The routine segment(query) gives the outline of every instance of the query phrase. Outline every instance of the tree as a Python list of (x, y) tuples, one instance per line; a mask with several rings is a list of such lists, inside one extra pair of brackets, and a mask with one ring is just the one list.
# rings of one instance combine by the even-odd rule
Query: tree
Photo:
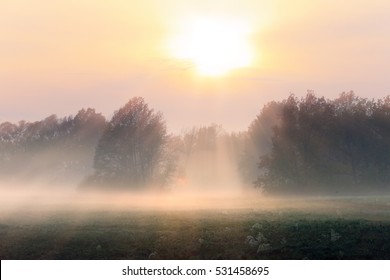
[(96, 145), (106, 124), (105, 118), (94, 110), (95, 109), (80, 110), (75, 117), (71, 116), (59, 118), (54, 114), (40, 121), (31, 122), (21, 121), (17, 124), (6, 123), (0, 124), (0, 177), (3, 179), (32, 180), (37, 179), (51, 183), (77, 183), (92, 171), (93, 159)]
[[(258, 177), (256, 186), (284, 192), (311, 192), (322, 191), (335, 193), (344, 192), (366, 191), (379, 186), (385, 186), (390, 180), (389, 174), (390, 164), (390, 105), (389, 98), (376, 101), (358, 97), (352, 92), (343, 93), (336, 100), (327, 100), (323, 98), (317, 98), (311, 91), (305, 97), (298, 100), (294, 95), (279, 103), (281, 107), (280, 120), (273, 128), (272, 137), (272, 149), (266, 154), (260, 157)], [(266, 136), (251, 133), (257, 138)], [(256, 119), (263, 119), (264, 111)]]
[(390, 112), (390, 95), (373, 104), (372, 113), (369, 120), (369, 125), (372, 130), (371, 138), (372, 142), (370, 153), (373, 155), (374, 161), (373, 163), (376, 168), (372, 173), (372, 177), (376, 178), (379, 183), (385, 186), (390, 180)]
[(92, 178), (93, 183), (108, 184), (130, 188), (143, 187), (147, 185), (155, 183), (156, 177), (158, 179), (163, 157), (164, 148), (167, 141), (167, 135), (165, 122), (161, 113), (156, 112), (148, 107), (143, 98), (139, 97), (134, 97), (126, 105), (118, 110), (114, 115), (104, 131), (97, 146), (94, 162), (95, 174)]
[(251, 185), (256, 179), (258, 175), (258, 167), (257, 165), (261, 157), (266, 155), (272, 150), (272, 137), (274, 128), (280, 124), (282, 111), (282, 104), (274, 101), (265, 105), (262, 109), (260, 113), (250, 125), (246, 133), (242, 133), (240, 136), (241, 140), (240, 146), (242, 146), (242, 150), (240, 154), (239, 167), (240, 174), (244, 183)]
[(212, 124), (207, 126), (194, 127), (183, 132), (180, 138), (179, 155), (176, 166), (177, 168), (177, 178), (175, 186), (181, 188), (190, 188), (195, 187), (202, 190), (208, 190), (227, 189), (232, 187), (236, 187), (242, 183), (238, 171), (238, 162), (242, 151), (243, 135), (233, 133), (229, 134), (223, 129), (221, 125)]

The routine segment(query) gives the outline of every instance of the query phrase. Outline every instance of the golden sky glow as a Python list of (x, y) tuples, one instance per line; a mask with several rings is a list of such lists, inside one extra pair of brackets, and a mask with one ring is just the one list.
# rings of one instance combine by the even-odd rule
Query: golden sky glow
[(266, 101), (285, 98), (290, 92), (303, 96), (307, 89), (315, 90), (319, 96), (336, 97), (340, 92), (353, 89), (362, 97), (380, 97), (390, 94), (390, 83), (388, 77), (390, 70), (390, 2), (386, 0), (341, 1), (335, 0), (160, 0), (123, 0), (103, 1), (81, 0), (1, 0), (0, 13), (0, 121), (25, 119), (34, 121), (55, 112), (60, 116), (73, 114), (83, 107), (94, 107), (108, 116), (132, 96), (141, 95), (155, 108), (163, 112), (170, 128), (177, 130), (190, 125), (215, 122), (233, 130), (245, 129)]
[(201, 74), (209, 76), (218, 76), (226, 74), (234, 69), (246, 67), (250, 66), (253, 61), (253, 51), (250, 45), (249, 37), (250, 33), (250, 27), (242, 21), (235, 21), (226, 19), (214, 18), (204, 18), (200, 17), (192, 20), (187, 24), (184, 24), (181, 34), (174, 35), (174, 37), (170, 43), (173, 57), (187, 61), (195, 66), (196, 70)]

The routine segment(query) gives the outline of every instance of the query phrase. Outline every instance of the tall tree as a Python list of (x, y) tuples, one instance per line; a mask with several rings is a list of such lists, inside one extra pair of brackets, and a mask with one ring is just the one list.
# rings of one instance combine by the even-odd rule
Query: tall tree
[(107, 126), (97, 146), (94, 163), (95, 173), (93, 180), (97, 183), (110, 184), (114, 184), (130, 188), (143, 186), (154, 183), (154, 181), (158, 176), (159, 169), (163, 156), (164, 146), (167, 140), (167, 134), (165, 122), (161, 113), (155, 111), (149, 108), (142, 97), (134, 97), (127, 104), (116, 112)]
[[(310, 91), (304, 98), (298, 99), (294, 95), (279, 103), (281, 107), (280, 120), (273, 128), (272, 137), (272, 149), (265, 155), (260, 158), (259, 165), (260, 169), (256, 186), (274, 190), (294, 192), (323, 191), (330, 192), (349, 191), (366, 191), (370, 188), (376, 188), (380, 185), (385, 186), (390, 180), (388, 173), (390, 166), (390, 103), (389, 98), (375, 101), (358, 97), (352, 92), (342, 93), (336, 100), (327, 100), (323, 98), (318, 98)], [(262, 112), (257, 119), (264, 118)], [(264, 137), (259, 134), (254, 138)]]

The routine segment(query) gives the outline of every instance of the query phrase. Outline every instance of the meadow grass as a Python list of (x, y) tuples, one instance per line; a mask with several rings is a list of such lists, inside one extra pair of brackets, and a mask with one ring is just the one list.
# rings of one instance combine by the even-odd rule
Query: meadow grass
[(296, 199), (278, 200), (280, 204), (274, 207), (256, 207), (227, 209), (157, 210), (97, 210), (81, 211), (77, 210), (21, 212), (14, 216), (5, 216), (0, 219), (0, 259), (7, 259), (390, 259), (390, 200), (386, 197), (357, 197), (351, 198)]

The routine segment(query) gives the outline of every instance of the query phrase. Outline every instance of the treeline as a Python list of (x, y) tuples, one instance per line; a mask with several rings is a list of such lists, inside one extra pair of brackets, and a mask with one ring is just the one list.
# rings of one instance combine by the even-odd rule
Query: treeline
[(147, 187), (163, 188), (169, 186), (184, 188), (194, 187), (201, 190), (224, 188), (239, 184), (277, 193), (351, 193), (385, 190), (389, 189), (390, 175), (390, 98), (370, 100), (356, 96), (353, 92), (343, 93), (334, 100), (317, 97), (310, 91), (304, 98), (298, 98), (291, 94), (285, 101), (267, 103), (246, 131), (238, 133), (228, 133), (220, 126), (215, 124), (191, 128), (177, 135), (169, 134), (162, 114), (149, 107), (142, 97), (135, 97), (113, 114), (111, 119), (107, 120), (93, 109), (81, 110), (74, 116), (59, 118), (53, 115), (39, 122), (21, 122), (14, 124), (7, 122), (0, 124), (0, 179), (44, 179), (49, 182), (82, 182), (81, 186), (85, 188), (114, 188), (143, 189)]
[(147, 187), (162, 188), (173, 186), (183, 188), (204, 186), (204, 189), (213, 188), (217, 185), (224, 186), (237, 182), (236, 163), (240, 154), (238, 140), (241, 136), (226, 133), (220, 126), (214, 124), (207, 126), (190, 128), (179, 135), (169, 134), (162, 114), (150, 108), (143, 98), (135, 97), (117, 111), (109, 121), (93, 109), (81, 110), (74, 116), (62, 118), (52, 115), (41, 121), (33, 122), (22, 121), (16, 124), (7, 122), (0, 124), (0, 180), (13, 180), (22, 183), (35, 181), (55, 184), (64, 183), (78, 183), (84, 188), (102, 188), (115, 189), (119, 188), (136, 189), (143, 189)]
[(258, 164), (260, 175), (255, 183), (257, 187), (284, 193), (313, 193), (319, 191), (325, 193), (350, 193), (389, 190), (390, 186), (390, 97), (377, 100), (370, 100), (356, 96), (353, 92), (342, 93), (337, 99), (331, 100), (316, 97), (313, 93), (309, 92), (304, 98), (299, 99), (293, 95), (281, 102), (266, 105), (249, 130), (249, 134), (253, 141), (260, 141), (264, 127), (270, 127), (267, 118), (270, 114), (274, 116), (271, 137), (272, 146), (270, 151), (259, 158)]
[(97, 145), (94, 160), (94, 174), (83, 183), (84, 187), (122, 188), (141, 189), (148, 187), (159, 188), (169, 186), (188, 188), (194, 187), (208, 189), (220, 185), (229, 185), (225, 178), (232, 178), (232, 173), (236, 173), (235, 166), (239, 154), (235, 140), (237, 138), (234, 134), (230, 135), (223, 131), (222, 127), (215, 125), (193, 128), (184, 132), (180, 135), (172, 135), (167, 132), (165, 120), (160, 112), (156, 112), (147, 105), (142, 97), (135, 97), (124, 106), (118, 110), (107, 124)]
[(96, 144), (106, 124), (105, 118), (93, 109), (83, 110), (79, 111), (76, 115), (63, 118), (59, 118), (55, 115), (50, 116), (41, 121), (33, 122), (29, 122), (21, 121), (16, 124), (5, 122), (0, 124), (0, 176), (2, 180), (17, 180), (30, 182), (36, 180), (57, 183), (74, 183), (81, 180), (84, 176), (92, 171), (92, 160), (94, 156)]

